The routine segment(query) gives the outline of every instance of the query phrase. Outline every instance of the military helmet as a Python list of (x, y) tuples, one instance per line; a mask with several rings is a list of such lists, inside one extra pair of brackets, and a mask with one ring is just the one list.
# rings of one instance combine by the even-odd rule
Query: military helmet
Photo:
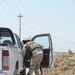
[(30, 37), (26, 37), (22, 40), (25, 41), (30, 41), (31, 40)]

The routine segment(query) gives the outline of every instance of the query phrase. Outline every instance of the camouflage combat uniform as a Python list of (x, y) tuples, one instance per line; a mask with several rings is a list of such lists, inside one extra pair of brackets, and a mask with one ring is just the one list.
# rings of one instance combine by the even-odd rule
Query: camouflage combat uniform
[(30, 41), (26, 43), (23, 47), (23, 57), (25, 55), (27, 50), (31, 51), (32, 53), (32, 57), (30, 62), (29, 73), (28, 71), (27, 75), (32, 75), (33, 71), (35, 72), (35, 75), (39, 75), (39, 72), (40, 64), (43, 58), (43, 51), (42, 47), (38, 44), (32, 41)]

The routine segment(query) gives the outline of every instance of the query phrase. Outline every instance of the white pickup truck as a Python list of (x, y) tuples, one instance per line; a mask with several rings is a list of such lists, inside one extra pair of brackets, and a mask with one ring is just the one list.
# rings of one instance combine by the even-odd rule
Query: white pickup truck
[(23, 68), (23, 62), (22, 51), (21, 42), (18, 36), (14, 33), (8, 28), (0, 28), (0, 75), (15, 75), (20, 72)]
[[(7, 28), (0, 28), (0, 75), (18, 75), (16, 74), (22, 75), (26, 75), (26, 73), (24, 67), (27, 68), (25, 67), (29, 67), (30, 60), (29, 62), (30, 58), (30, 55), (26, 55), (23, 61), (22, 52), (22, 47), (21, 42), (18, 36), (18, 35), (13, 32), (12, 31), (11, 29)], [(37, 42), (41, 44), (42, 44), (42, 45), (44, 48), (43, 53), (44, 51), (44, 55), (43, 60), (41, 66), (44, 67), (54, 67), (54, 56), (53, 51), (52, 42), (50, 34), (44, 34), (40, 35), (37, 35), (32, 38), (32, 40)]]

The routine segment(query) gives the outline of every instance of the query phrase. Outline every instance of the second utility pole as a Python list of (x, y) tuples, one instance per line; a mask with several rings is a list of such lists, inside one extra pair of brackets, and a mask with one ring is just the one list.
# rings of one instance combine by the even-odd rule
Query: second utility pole
[(19, 17), (19, 36), (21, 40), (21, 17), (24, 17), (22, 16), (21, 15), (20, 13), (19, 16), (16, 17)]

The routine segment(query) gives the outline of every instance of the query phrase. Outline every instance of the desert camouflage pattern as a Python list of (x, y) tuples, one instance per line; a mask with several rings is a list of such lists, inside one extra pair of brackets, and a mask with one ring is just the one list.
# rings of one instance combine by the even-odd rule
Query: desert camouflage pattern
[(32, 41), (30, 41), (26, 43), (23, 47), (23, 53), (22, 51), (24, 57), (25, 55), (27, 50), (31, 51), (32, 53), (32, 57), (30, 62), (29, 73), (28, 71), (27, 75), (32, 75), (33, 71), (35, 72), (35, 75), (39, 75), (39, 71), (41, 62), (43, 58), (43, 50), (41, 46), (41, 45), (38, 44)]
[(29, 70), (30, 71), (26, 74), (28, 75), (32, 75), (33, 71), (35, 72), (35, 75), (40, 75), (39, 72), (40, 68), (40, 64), (43, 58), (43, 54), (39, 54), (37, 55), (32, 57), (31, 60)]

